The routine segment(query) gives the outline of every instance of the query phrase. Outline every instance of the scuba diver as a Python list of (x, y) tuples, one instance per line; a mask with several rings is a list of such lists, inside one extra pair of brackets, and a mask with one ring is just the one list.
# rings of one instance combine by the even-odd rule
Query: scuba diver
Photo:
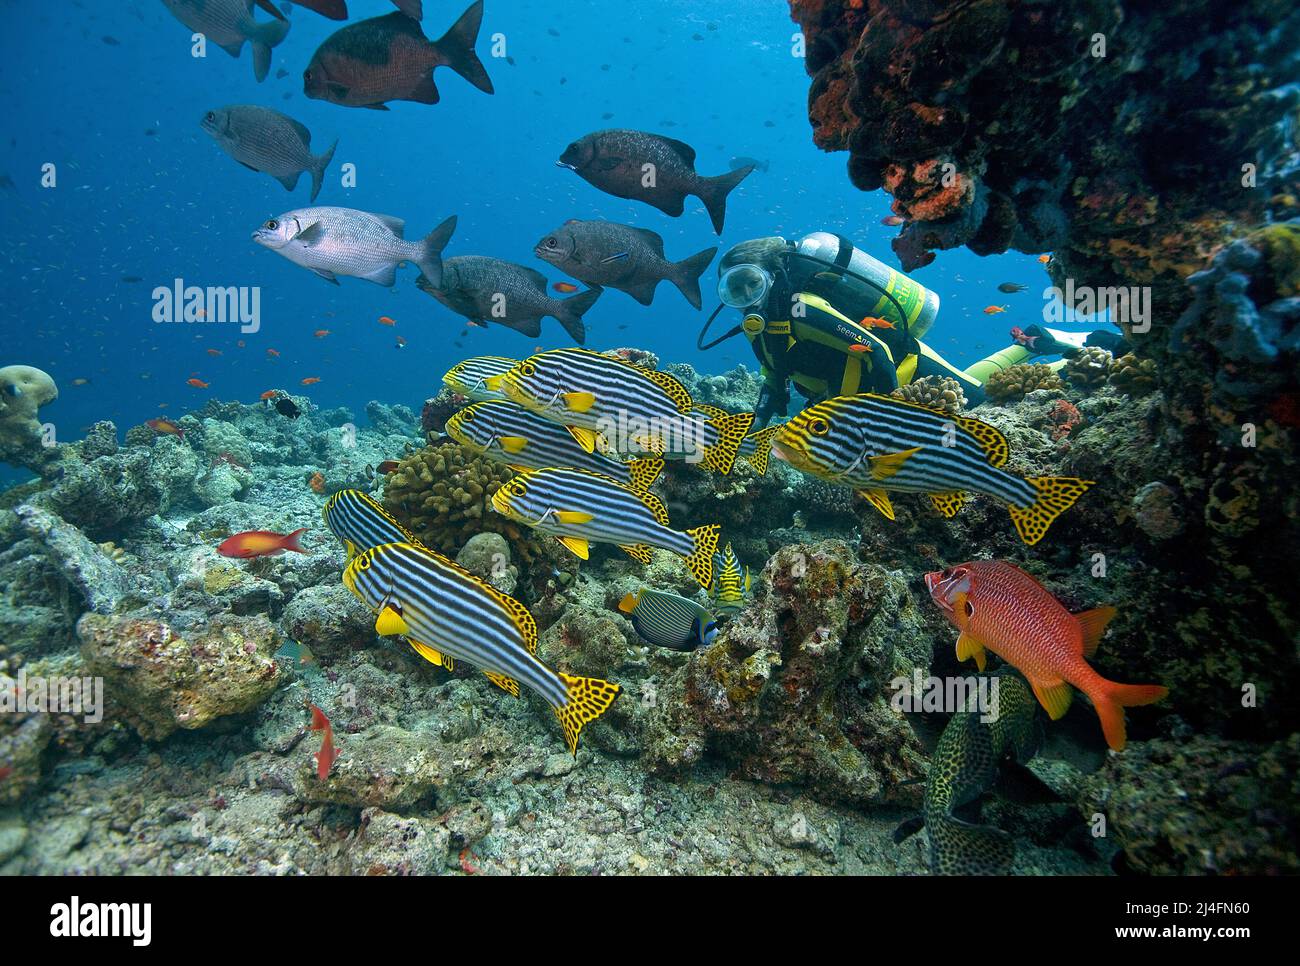
[[(1099, 345), (1119, 355), (1127, 348), (1116, 332), (1068, 333), (1037, 326), (1011, 331), (1015, 343), (961, 371), (922, 341), (938, 315), (939, 296), (858, 249), (846, 238), (826, 232), (815, 232), (795, 242), (774, 236), (742, 242), (729, 250), (719, 263), (719, 305), (701, 331), (697, 344), (703, 351), (743, 332), (760, 363), (764, 383), (755, 410), (755, 427), (765, 426), (773, 417), (789, 415), (790, 383), (812, 404), (834, 396), (867, 392), (884, 394), (925, 376), (944, 376), (958, 380), (970, 405), (984, 400), (983, 383), (992, 373), (1035, 357), (1072, 354), (1085, 346)], [(744, 312), (742, 323), (706, 345), (707, 330), (726, 306)]]

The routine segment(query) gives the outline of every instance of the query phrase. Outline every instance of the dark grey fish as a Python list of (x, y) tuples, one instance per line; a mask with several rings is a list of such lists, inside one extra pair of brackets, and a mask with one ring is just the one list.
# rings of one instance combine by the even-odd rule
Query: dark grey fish
[(683, 142), (660, 135), (625, 129), (608, 129), (589, 134), (570, 144), (556, 163), (572, 170), (595, 187), (617, 197), (643, 201), (674, 217), (683, 214), (686, 195), (696, 195), (705, 204), (716, 233), (722, 233), (727, 195), (754, 169), (748, 166), (722, 175), (706, 178), (695, 172), (695, 150)]
[(997, 287), (1000, 292), (1011, 294), (1022, 292), (1027, 290), (1028, 286), (1022, 284), (1009, 282), (1005, 282), (998, 285)]
[(191, 30), (203, 34), (207, 40), (219, 46), (233, 57), (239, 57), (244, 43), (249, 42), (252, 48), (255, 78), (260, 82), (265, 79), (270, 68), (271, 50), (285, 38), (290, 26), (286, 20), (256, 21), (253, 11), (253, 0), (161, 0), (174, 17)]
[(252, 105), (231, 105), (207, 112), (201, 122), (202, 129), (214, 138), (220, 148), (245, 167), (271, 175), (290, 191), (294, 190), (302, 173), (308, 170), (312, 181), (311, 201), (315, 200), (320, 191), (325, 171), (334, 154), (337, 141), (323, 155), (315, 156), (310, 151), (311, 133), (299, 122), (273, 109)]
[(665, 259), (662, 237), (652, 231), (610, 222), (570, 220), (538, 242), (534, 250), (537, 257), (591, 286), (615, 288), (630, 295), (643, 305), (651, 305), (657, 284), (666, 279), (674, 283), (693, 307), (700, 309), (702, 302), (698, 278), (707, 268), (717, 251), (716, 247), (702, 251), (680, 262), (672, 263)]
[(400, 12), (361, 21), (338, 30), (319, 47), (304, 75), (304, 91), (308, 96), (346, 106), (386, 110), (385, 101), (407, 100), (434, 105), (441, 99), (432, 74), (437, 67), (447, 65), (479, 89), (492, 94), (492, 83), (474, 50), (483, 10), (483, 0), (476, 0), (438, 42), (429, 42), (417, 21)]
[(729, 168), (734, 171), (745, 167), (749, 167), (767, 173), (770, 167), (770, 162), (746, 156), (732, 157), (729, 161)]
[(555, 299), (548, 294), (546, 278), (535, 270), (502, 260), (481, 256), (456, 256), (443, 261), (441, 285), (437, 287), (424, 275), (417, 279), (417, 286), (453, 311), (482, 327), (493, 321), (535, 339), (541, 333), (541, 317), (549, 315), (557, 319), (578, 344), (585, 343), (585, 327), (581, 319), (599, 297), (599, 290), (584, 291), (566, 299)]

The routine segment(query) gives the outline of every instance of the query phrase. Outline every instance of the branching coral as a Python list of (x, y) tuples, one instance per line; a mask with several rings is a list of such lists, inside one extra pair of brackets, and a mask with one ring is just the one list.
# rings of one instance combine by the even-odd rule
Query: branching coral
[(1016, 401), (1031, 392), (1043, 389), (1059, 390), (1063, 388), (1063, 384), (1055, 371), (1048, 364), (1035, 363), (1014, 365), (991, 375), (984, 383), (985, 392), (990, 399), (996, 401)]

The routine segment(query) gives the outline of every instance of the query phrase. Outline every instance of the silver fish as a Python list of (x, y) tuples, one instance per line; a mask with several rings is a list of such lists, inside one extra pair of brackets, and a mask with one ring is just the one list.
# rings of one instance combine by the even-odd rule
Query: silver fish
[(418, 265), (424, 276), (442, 281), (442, 252), (455, 229), (456, 216), (449, 217), (420, 242), (404, 241), (404, 220), (395, 217), (339, 207), (311, 207), (291, 211), (268, 221), (253, 233), (252, 239), (335, 284), (339, 275), (363, 278), (385, 287), (394, 286), (397, 266), (405, 261)]
[(246, 40), (252, 47), (255, 78), (259, 82), (264, 80), (269, 71), (272, 49), (284, 40), (290, 26), (287, 20), (257, 21), (253, 12), (253, 0), (162, 0), (163, 4), (176, 19), (238, 59)]
[(212, 137), (220, 148), (245, 167), (271, 175), (290, 191), (294, 190), (302, 173), (309, 170), (312, 181), (311, 201), (315, 200), (320, 190), (326, 168), (332, 159), (338, 141), (322, 155), (315, 156), (310, 152), (311, 133), (303, 124), (273, 109), (252, 105), (232, 105), (208, 111), (200, 123), (201, 128)]

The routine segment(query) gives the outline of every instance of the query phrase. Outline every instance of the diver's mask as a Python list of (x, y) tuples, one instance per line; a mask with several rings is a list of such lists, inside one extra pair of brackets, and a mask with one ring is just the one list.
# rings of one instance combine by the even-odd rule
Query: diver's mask
[(773, 277), (768, 271), (756, 265), (744, 263), (728, 268), (721, 276), (718, 283), (718, 292), (721, 302), (732, 308), (743, 309), (763, 304), (773, 284)]

